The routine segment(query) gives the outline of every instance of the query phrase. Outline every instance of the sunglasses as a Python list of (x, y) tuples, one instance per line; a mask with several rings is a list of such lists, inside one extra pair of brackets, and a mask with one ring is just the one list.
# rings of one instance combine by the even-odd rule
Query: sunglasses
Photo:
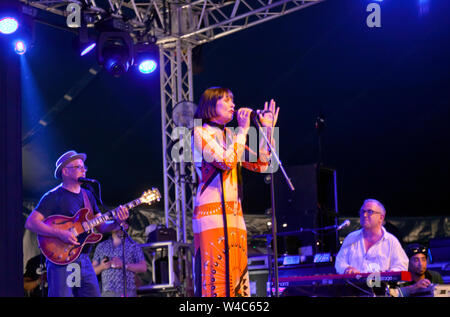
[(417, 247), (409, 249), (409, 252), (413, 255), (420, 253), (427, 254), (428, 254), (428, 249), (424, 247)]

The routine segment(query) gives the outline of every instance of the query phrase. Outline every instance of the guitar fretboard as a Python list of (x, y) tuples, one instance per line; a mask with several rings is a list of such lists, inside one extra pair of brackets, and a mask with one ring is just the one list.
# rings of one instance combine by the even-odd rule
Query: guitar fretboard
[[(113, 209), (102, 215), (89, 221), (88, 222), (89, 227), (92, 228), (97, 226), (107, 221), (114, 220), (117, 216), (119, 208), (118, 207), (114, 209)], [(140, 199), (136, 199), (123, 205), (127, 210), (131, 209), (141, 204), (141, 200)]]

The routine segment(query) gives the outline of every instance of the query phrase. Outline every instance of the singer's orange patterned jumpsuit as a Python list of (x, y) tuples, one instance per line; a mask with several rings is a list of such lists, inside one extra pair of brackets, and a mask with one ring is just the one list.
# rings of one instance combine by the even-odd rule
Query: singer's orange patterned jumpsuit
[[(195, 260), (195, 272), (196, 296), (219, 297), (232, 296), (250, 296), (249, 280), (247, 266), (247, 233), (238, 192), (238, 178), (237, 167), (239, 162), (244, 167), (253, 171), (262, 172), (266, 170), (269, 165), (269, 153), (263, 141), (260, 145), (260, 154), (258, 160), (253, 162), (240, 162), (244, 153), (251, 150), (246, 146), (246, 136), (239, 127), (236, 134), (226, 127), (227, 142), (224, 141), (224, 131), (219, 127), (204, 123), (201, 127), (194, 128), (193, 145), (194, 160), (199, 178), (199, 186), (197, 191), (193, 221), (194, 242), (196, 251)], [(226, 255), (228, 252), (229, 281), (226, 280), (227, 273)], [(226, 211), (226, 224), (223, 213), (222, 197), (224, 197), (224, 203)], [(227, 282), (229, 286), (229, 295), (226, 289)], [(223, 176), (223, 187), (221, 180)]]

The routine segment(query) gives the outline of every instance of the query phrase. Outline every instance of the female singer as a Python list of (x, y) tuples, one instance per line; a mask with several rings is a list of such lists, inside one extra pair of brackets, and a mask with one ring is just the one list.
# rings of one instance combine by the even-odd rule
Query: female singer
[[(252, 110), (248, 108), (241, 108), (236, 111), (232, 92), (226, 88), (214, 87), (206, 90), (202, 95), (194, 118), (202, 120), (203, 125), (194, 127), (193, 144), (194, 159), (196, 167), (199, 178), (199, 185), (196, 196), (193, 223), (195, 254), (195, 296), (220, 297), (250, 296), (249, 280), (247, 265), (247, 233), (243, 215), (238, 187), (238, 169), (239, 165), (256, 172), (264, 172), (268, 168), (270, 161), (270, 154), (267, 143), (262, 138), (259, 147), (259, 156), (256, 162), (246, 162), (241, 159), (246, 151), (256, 153), (246, 146), (246, 139), (250, 124)], [(266, 133), (270, 136), (277, 120), (279, 110), (276, 106), (273, 99), (269, 104), (265, 103), (263, 111), (257, 111), (258, 117)], [(239, 128), (234, 132), (224, 126), (232, 120), (235, 113)]]

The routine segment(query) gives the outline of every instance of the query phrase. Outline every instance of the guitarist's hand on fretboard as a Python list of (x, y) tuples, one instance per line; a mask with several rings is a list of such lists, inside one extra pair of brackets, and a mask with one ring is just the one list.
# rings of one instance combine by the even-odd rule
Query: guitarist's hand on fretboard
[(111, 223), (104, 222), (99, 225), (94, 224), (99, 232), (104, 233), (108, 232), (112, 230), (116, 227), (117, 223), (121, 223), (125, 221), (129, 216), (128, 208), (124, 207), (122, 205), (107, 213), (107, 215), (103, 214), (97, 214), (95, 215), (99, 222), (103, 219), (106, 220), (110, 219), (114, 219), (116, 221), (115, 222), (111, 224)]
[(116, 221), (120, 223), (121, 222), (125, 221), (129, 216), (129, 214), (128, 209), (121, 205), (117, 209)]

